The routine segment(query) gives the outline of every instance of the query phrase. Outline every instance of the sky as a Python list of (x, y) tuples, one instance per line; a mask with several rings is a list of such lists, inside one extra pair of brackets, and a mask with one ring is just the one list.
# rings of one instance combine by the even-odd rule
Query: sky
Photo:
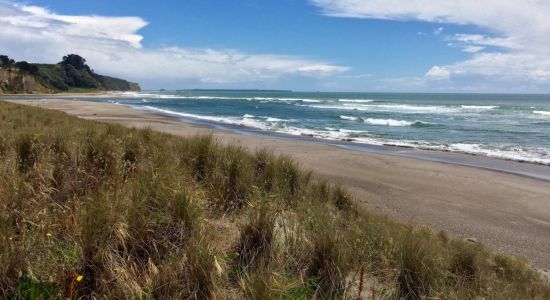
[(0, 52), (18, 60), (54, 63), (67, 53), (81, 54), (96, 72), (137, 82), (145, 89), (228, 88), (257, 89), (285, 89), (301, 91), (429, 92), (550, 93), (550, 0), (301, 0), (167, 0), (163, 1), (123, 0), (40, 0), (10, 1), (0, 0)]

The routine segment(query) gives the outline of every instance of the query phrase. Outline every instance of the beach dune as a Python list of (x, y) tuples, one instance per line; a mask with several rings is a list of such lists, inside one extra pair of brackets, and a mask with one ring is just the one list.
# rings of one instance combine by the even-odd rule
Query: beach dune
[(238, 143), (251, 149), (265, 148), (294, 157), (305, 168), (313, 170), (316, 175), (346, 186), (360, 202), (373, 210), (416, 225), (428, 225), (435, 231), (443, 230), (460, 238), (470, 238), (486, 243), (503, 252), (527, 258), (534, 266), (544, 269), (550, 268), (550, 238), (550, 182), (512, 174), (456, 165), (344, 149), (328, 145), (307, 141), (278, 139), (274, 137), (252, 136), (182, 122), (173, 118), (136, 110), (122, 105), (81, 101), (47, 99), (18, 101), (17, 102), (58, 110), (87, 119), (116, 123), (132, 127), (147, 127), (172, 134), (186, 136), (200, 134), (211, 134), (221, 142)]

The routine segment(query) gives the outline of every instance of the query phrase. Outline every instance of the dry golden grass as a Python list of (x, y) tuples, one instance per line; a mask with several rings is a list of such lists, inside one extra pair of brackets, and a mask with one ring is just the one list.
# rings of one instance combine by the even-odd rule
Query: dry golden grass
[(446, 299), (471, 299), (479, 296), (488, 299), (550, 298), (550, 289), (524, 261), (496, 254), (481, 245), (455, 240), (443, 234), (434, 234), (427, 228), (412, 228), (358, 207), (345, 189), (316, 179), (289, 158), (276, 156), (264, 149), (251, 154), (237, 145), (223, 146), (208, 136), (181, 138), (144, 129), (140, 130), (82, 120), (57, 112), (0, 102), (0, 297), (17, 299), (136, 298), (182, 299), (187, 298), (253, 298), (260, 299), (353, 298), (364, 297), (417, 299), (427, 297)]

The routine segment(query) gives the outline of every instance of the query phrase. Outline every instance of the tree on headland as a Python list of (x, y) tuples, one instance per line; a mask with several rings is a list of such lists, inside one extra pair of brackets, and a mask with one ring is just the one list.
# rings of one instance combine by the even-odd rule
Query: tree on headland
[(86, 59), (76, 54), (67, 54), (69, 55), (63, 56), (62, 61), (58, 64), (62, 66), (64, 74), (64, 84), (69, 87), (92, 88), (97, 88), (101, 86), (97, 79), (97, 76), (86, 63)]
[(12, 68), (14, 65), (15, 64), (15, 60), (11, 59), (6, 55), (0, 55), (0, 67), (5, 68)]
[(65, 65), (69, 65), (73, 67), (78, 70), (86, 68), (90, 69), (89, 68), (86, 64), (86, 60), (82, 57), (76, 54), (69, 54), (65, 56), (64, 55), (60, 64)]
[(38, 73), (38, 67), (25, 61), (22, 61), (15, 63), (15, 67), (19, 69), (20, 71), (28, 73), (33, 75)]

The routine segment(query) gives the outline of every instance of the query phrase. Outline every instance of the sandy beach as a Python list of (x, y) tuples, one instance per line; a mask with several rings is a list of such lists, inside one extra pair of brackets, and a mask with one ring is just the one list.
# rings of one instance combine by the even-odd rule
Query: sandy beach
[(544, 269), (550, 268), (550, 194), (550, 182), (501, 172), (402, 157), (348, 150), (328, 145), (298, 140), (283, 140), (272, 137), (246, 135), (182, 122), (170, 117), (139, 111), (120, 105), (60, 99), (14, 101), (62, 111), (86, 119), (115, 123), (131, 127), (150, 127), (156, 130), (183, 136), (209, 133), (222, 142), (237, 143), (252, 149), (265, 147), (279, 153), (291, 155), (305, 168), (313, 170), (316, 175), (344, 185), (351, 191), (360, 203), (367, 205), (370, 209), (415, 225), (428, 225), (435, 231), (443, 230), (459, 238), (472, 238), (487, 244), (503, 252), (527, 258), (534, 266)]

